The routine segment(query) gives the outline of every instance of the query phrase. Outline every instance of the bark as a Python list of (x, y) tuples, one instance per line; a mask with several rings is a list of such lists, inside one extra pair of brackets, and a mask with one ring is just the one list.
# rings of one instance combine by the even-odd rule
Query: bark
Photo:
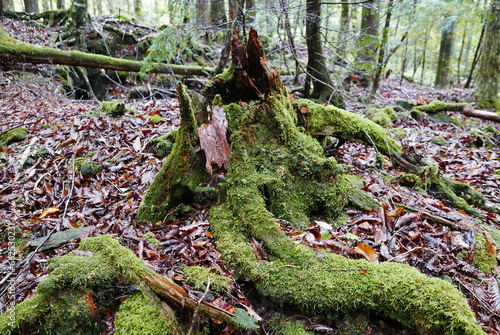
[(210, 6), (209, 0), (197, 0), (196, 15), (196, 24), (201, 27), (206, 27), (208, 26), (210, 10), (209, 12), (209, 4)]
[(66, 25), (65, 30), (71, 32), (75, 28), (82, 27), (88, 25), (91, 21), (90, 16), (88, 13), (88, 0), (72, 0), (72, 3), (69, 9), (68, 14), (68, 19)]
[[(215, 107), (225, 102), (223, 107), (228, 123), (228, 141), (231, 150), (226, 173), (219, 171), (212, 176), (205, 169), (207, 157), (213, 157), (213, 152), (205, 157), (195, 150), (199, 142), (197, 128), (207, 129), (206, 121), (196, 121), (196, 111), (182, 85), (178, 87), (181, 110), (181, 124), (173, 150), (147, 192), (138, 212), (138, 219), (148, 221), (162, 220), (183, 201), (190, 203), (210, 187), (220, 188), (217, 204), (210, 210), (210, 226), (226, 264), (237, 269), (235, 273), (237, 279), (251, 284), (257, 293), (281, 306), (294, 307), (293, 313), (332, 315), (336, 310), (348, 314), (358, 311), (374, 311), (390, 317), (424, 334), (483, 334), (464, 298), (451, 284), (441, 280), (429, 278), (409, 266), (388, 262), (377, 265), (366, 261), (350, 260), (338, 255), (327, 253), (320, 260), (313, 250), (293, 243), (276, 224), (276, 220), (281, 219), (296, 227), (308, 227), (310, 216), (320, 208), (328, 219), (336, 218), (348, 203), (358, 205), (343, 171), (339, 169), (333, 157), (326, 158), (320, 145), (309, 133), (333, 134), (375, 145), (380, 152), (409, 163), (400, 145), (391, 138), (383, 128), (359, 116), (332, 106), (324, 106), (305, 99), (292, 101), (277, 74), (267, 68), (263, 48), (255, 31), (251, 30), (247, 46), (234, 37), (232, 65), (226, 72), (216, 77), (206, 90)], [(437, 171), (429, 169), (427, 176), (438, 182), (442, 181)], [(203, 171), (193, 173), (194, 166), (202, 167)], [(222, 157), (227, 157), (227, 151), (220, 146)], [(256, 243), (261, 245), (257, 251), (252, 245)], [(224, 182), (218, 186), (217, 180)]]
[(38, 13), (39, 11), (39, 9), (38, 0), (24, 0), (25, 10), (28, 13)]
[(66, 7), (65, 0), (57, 0), (57, 9), (60, 10), (65, 9)]
[(340, 17), (340, 23), (338, 40), (340, 41), (337, 53), (338, 55), (337, 61), (342, 62), (346, 52), (345, 51), (347, 37), (345, 36), (348, 34), (350, 19), (350, 9), (349, 0), (342, 0), (341, 12)]
[(221, 28), (221, 25), (227, 21), (225, 10), (224, 1), (218, 0), (210, 0), (210, 22), (211, 20), (213, 26), (217, 28)]
[(386, 63), (385, 56), (385, 51), (388, 45), (389, 31), (392, 14), (393, 6), (393, 0), (389, 0), (386, 15), (385, 23), (379, 50), (377, 62), (377, 67), (374, 75), (374, 79), (372, 88), (370, 94), (371, 98), (374, 97), (378, 89), (382, 74), (385, 68)]
[(134, 10), (136, 17), (141, 18), (143, 16), (143, 12), (142, 7), (143, 7), (142, 0), (134, 0)]
[[(324, 56), (320, 22), (321, 22), (321, 0), (308, 0), (306, 6), (306, 35), (308, 55), (307, 72), (307, 77), (304, 89), (304, 96), (324, 102), (332, 103), (337, 106), (343, 106), (342, 98), (339, 94), (334, 92), (333, 85), (330, 76), (330, 72), (326, 64)], [(313, 86), (312, 92), (309, 93), (311, 81)]]
[(500, 100), (498, 95), (500, 91), (500, 40), (500, 0), (495, 0), (491, 2), (491, 8), (485, 29), (484, 40), (482, 44), (477, 75), (475, 93), (476, 99), (480, 105), (486, 108), (494, 107), (495, 109), (500, 110)]
[[(106, 56), (75, 51), (66, 51), (45, 47), (40, 47), (24, 43), (14, 39), (8, 35), (6, 31), (0, 28), (0, 60), (4, 61), (25, 63), (44, 64), (55, 64), (86, 67), (87, 68), (99, 68), (122, 71), (139, 72), (147, 64), (144, 62), (121, 59)], [(213, 72), (212, 68), (206, 68), (198, 66), (187, 66), (153, 63), (150, 72), (157, 73), (169, 73), (187, 75), (207, 75)]]
[(370, 71), (373, 67), (378, 48), (378, 41), (379, 10), (380, 0), (369, 0), (363, 5), (361, 23), (361, 35), (359, 41), (360, 47), (361, 49), (358, 55), (358, 62), (357, 67), (362, 70)]
[(454, 40), (456, 27), (456, 19), (451, 19), (451, 22), (447, 23), (442, 31), (440, 47), (435, 84), (436, 87), (441, 88), (449, 87), (451, 83), (451, 56), (452, 58)]

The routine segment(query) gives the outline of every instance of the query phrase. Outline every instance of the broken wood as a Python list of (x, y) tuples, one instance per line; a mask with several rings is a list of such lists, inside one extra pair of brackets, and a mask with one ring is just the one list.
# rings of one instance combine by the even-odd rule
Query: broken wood
[(122, 59), (101, 55), (86, 53), (78, 51), (65, 51), (47, 47), (41, 47), (22, 42), (13, 38), (2, 28), (0, 28), (0, 61), (39, 64), (54, 64), (85, 67), (88, 68), (98, 68), (121, 71), (138, 72), (146, 65), (150, 66), (152, 73), (165, 73), (183, 75), (194, 75), (207, 76), (213, 73), (214, 69), (210, 67), (156, 63), (151, 63)]

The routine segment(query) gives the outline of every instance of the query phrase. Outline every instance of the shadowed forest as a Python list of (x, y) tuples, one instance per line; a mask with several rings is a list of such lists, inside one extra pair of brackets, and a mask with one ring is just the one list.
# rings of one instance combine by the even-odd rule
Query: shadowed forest
[(500, 100), (500, 1), (415, 0), (410, 1), (376, 0), (322, 2), (318, 0), (207, 0), (185, 1), (0, 0), (0, 334), (404, 334), (500, 334)]

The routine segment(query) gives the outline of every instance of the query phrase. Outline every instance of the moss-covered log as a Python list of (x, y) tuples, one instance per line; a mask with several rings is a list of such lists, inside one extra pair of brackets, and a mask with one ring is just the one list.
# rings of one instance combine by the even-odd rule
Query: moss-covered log
[[(99, 68), (122, 71), (139, 72), (146, 64), (145, 62), (115, 58), (107, 56), (87, 53), (76, 51), (65, 51), (47, 47), (41, 47), (28, 44), (17, 40), (9, 36), (7, 32), (2, 28), (0, 28), (0, 61), (40, 64), (55, 64), (75, 66), (90, 68)], [(172, 73), (182, 75), (199, 75), (204, 76), (213, 73), (214, 68), (195, 66), (154, 63), (152, 64), (147, 64), (150, 72), (157, 73)]]
[[(449, 283), (439, 279), (429, 278), (409, 266), (388, 262), (378, 265), (362, 260), (351, 260), (331, 253), (319, 258), (312, 249), (293, 243), (276, 224), (278, 219), (298, 228), (305, 228), (313, 215), (320, 213), (332, 221), (341, 216), (343, 207), (351, 201), (356, 190), (348, 180), (347, 167), (338, 164), (333, 157), (325, 157), (323, 149), (317, 140), (303, 131), (340, 136), (374, 145), (380, 152), (403, 160), (403, 149), (379, 125), (334, 107), (320, 105), (304, 100), (293, 102), (277, 76), (267, 68), (256, 32), (252, 30), (246, 50), (239, 48), (240, 44), (236, 43), (238, 54), (233, 53), (233, 63), (228, 72), (218, 77), (208, 91), (222, 94), (225, 102), (237, 101), (243, 98), (240, 86), (232, 82), (235, 77), (242, 78), (246, 97), (253, 101), (225, 105), (231, 151), (226, 176), (219, 177), (219, 203), (211, 209), (210, 224), (225, 261), (234, 268), (237, 279), (251, 283), (260, 294), (276, 302), (278, 306), (292, 306), (306, 314), (322, 313), (326, 317), (357, 311), (373, 311), (384, 314), (421, 333), (430, 334), (484, 334), (462, 294)], [(195, 119), (189, 98), (181, 86), (179, 92), (183, 121), (172, 152), (145, 197), (138, 215), (141, 220), (161, 220), (183, 199), (183, 193), (190, 202), (193, 198), (193, 192), (205, 183), (216, 184), (216, 177), (191, 178), (192, 168), (204, 166), (193, 149), (197, 146), (194, 127)], [(254, 239), (264, 246), (257, 254), (251, 246)], [(246, 64), (252, 64), (251, 70)]]
[[(187, 291), (169, 279), (156, 273), (134, 255), (132, 251), (120, 245), (118, 241), (107, 235), (89, 238), (82, 241), (78, 250), (50, 261), (50, 275), (38, 285), (36, 295), (19, 304), (11, 311), (0, 316), (0, 334), (102, 334), (105, 317), (105, 309), (113, 309), (119, 307), (115, 324), (116, 334), (150, 334), (154, 335), (175, 334), (186, 334), (186, 330), (179, 325), (174, 310), (159, 298), (165, 299), (179, 310), (191, 312), (195, 310), (206, 316), (238, 326), (238, 317), (203, 301), (199, 302), (188, 296)], [(118, 298), (128, 293), (130, 297), (121, 305), (117, 304)], [(241, 309), (236, 315), (246, 315)]]

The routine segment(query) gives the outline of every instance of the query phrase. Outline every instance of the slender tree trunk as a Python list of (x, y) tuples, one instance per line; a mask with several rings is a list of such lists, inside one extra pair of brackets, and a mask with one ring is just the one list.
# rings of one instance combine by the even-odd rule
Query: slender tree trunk
[(340, 20), (339, 35), (338, 37), (339, 45), (337, 53), (338, 54), (337, 58), (337, 62), (341, 63), (344, 58), (346, 53), (345, 49), (346, 45), (346, 35), (348, 34), (350, 21), (350, 9), (349, 0), (341, 0), (342, 4), (341, 7)]
[(473, 60), (469, 73), (469, 75), (465, 85), (464, 84), (464, 88), (470, 88), (472, 82), (473, 76), (473, 74), (479, 58), (479, 52), (481, 48), (481, 46), (483, 42), (486, 26), (486, 24), (484, 24), (479, 38), (478, 44), (477, 44)]
[(467, 29), (467, 23), (466, 21), (464, 29), (462, 33), (462, 38), (460, 50), (459, 55), (457, 62), (457, 85), (461, 86), (462, 79), (461, 78), (461, 74), (462, 58), (463, 56), (466, 43)]
[(58, 10), (61, 10), (66, 8), (65, 0), (57, 0), (57, 4), (56, 5)]
[(454, 39), (456, 27), (456, 20), (454, 19), (442, 29), (440, 48), (436, 77), (435, 82), (435, 86), (441, 88), (447, 87), (450, 85), (451, 75), (451, 61), (453, 50)]
[(294, 58), (295, 64), (295, 74), (293, 82), (295, 86), (299, 83), (300, 65), (299, 58), (297, 54), (293, 36), (291, 30), (289, 15), (289, 7), (288, 0), (280, 0), (281, 9), (284, 15), (284, 26), (288, 41), (289, 45), (290, 52), (291, 52)]
[(142, 7), (143, 7), (142, 0), (134, 0), (134, 12), (136, 17), (141, 18), (143, 16), (143, 12)]
[(486, 23), (484, 38), (480, 52), (479, 63), (476, 84), (475, 94), (477, 102), (483, 107), (488, 108), (493, 107), (500, 111), (500, 101), (498, 95), (499, 91), (500, 61), (500, 0), (494, 0), (491, 2), (490, 13)]
[(4, 8), (4, 4), (3, 0), (0, 0), (0, 16), (4, 15), (3, 14)]
[(216, 29), (220, 29), (222, 26), (227, 20), (226, 16), (225, 11), (224, 1), (218, 0), (211, 0), (210, 3), (210, 21), (212, 22), (212, 26)]
[(385, 51), (387, 47), (388, 43), (389, 35), (389, 31), (392, 14), (393, 6), (393, 0), (389, 0), (387, 8), (385, 23), (383, 32), (382, 33), (382, 39), (380, 44), (378, 57), (377, 64), (377, 68), (374, 77), (374, 79), (370, 94), (371, 98), (375, 95), (378, 89), (381, 78), (381, 75), (385, 68), (386, 63), (385, 58)]
[(73, 0), (70, 8), (68, 14), (68, 21), (66, 29), (67, 31), (71, 31), (72, 28), (78, 28), (89, 24), (91, 20), (90, 21), (90, 16), (88, 13), (88, 0)]
[(210, 12), (209, 7), (210, 5), (209, 0), (197, 0), (196, 15), (196, 24), (200, 27), (207, 27), (209, 22), (209, 16)]
[(306, 6), (306, 35), (308, 54), (308, 63), (307, 67), (308, 75), (308, 80), (306, 80), (306, 85), (304, 89), (305, 96), (309, 96), (310, 83), (312, 82), (313, 89), (309, 97), (323, 101), (328, 101), (333, 92), (333, 86), (323, 53), (323, 47), (320, 30), (321, 10), (321, 4), (320, 0), (308, 0)]
[(430, 36), (432, 25), (427, 28), (427, 30), (425, 36), (423, 51), (422, 56), (422, 67), (420, 81), (421, 85), (423, 82), (424, 73), (426, 61), (426, 55), (427, 47)]
[(25, 12), (30, 13), (38, 13), (39, 11), (39, 9), (38, 0), (24, 0), (25, 10)]
[(378, 36), (379, 14), (378, 12), (379, 0), (368, 0), (363, 6), (361, 23), (360, 50), (358, 57), (358, 62), (357, 67), (363, 70), (369, 71), (373, 69), (378, 48), (378, 44), (377, 42)]

